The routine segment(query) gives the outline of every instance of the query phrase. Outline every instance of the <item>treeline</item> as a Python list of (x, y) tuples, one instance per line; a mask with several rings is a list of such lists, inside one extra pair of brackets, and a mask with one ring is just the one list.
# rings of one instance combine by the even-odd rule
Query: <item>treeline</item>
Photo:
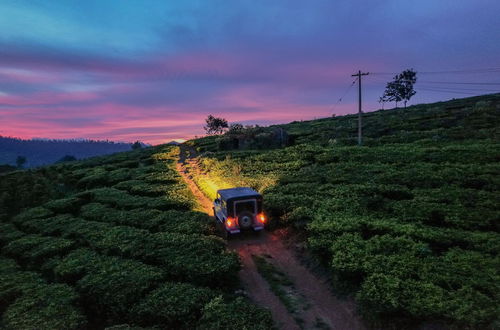
[(4, 164), (13, 166), (17, 166), (16, 161), (20, 156), (27, 158), (22, 167), (34, 167), (54, 163), (61, 160), (66, 156), (72, 156), (79, 159), (131, 150), (131, 144), (127, 143), (119, 143), (106, 140), (102, 141), (96, 140), (59, 140), (53, 139), (49, 140), (41, 139), (32, 139), (28, 140), (16, 138), (0, 136), (0, 164)]

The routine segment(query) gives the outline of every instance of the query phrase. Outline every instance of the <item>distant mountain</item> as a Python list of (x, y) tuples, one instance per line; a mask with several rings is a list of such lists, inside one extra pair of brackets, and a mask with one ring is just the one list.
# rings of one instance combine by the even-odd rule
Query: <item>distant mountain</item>
[(22, 156), (26, 158), (25, 168), (39, 166), (54, 163), (62, 159), (66, 156), (73, 156), (77, 159), (81, 159), (96, 156), (131, 150), (131, 144), (127, 143), (117, 143), (110, 141), (78, 140), (55, 140), (37, 139), (25, 140), (16, 138), (0, 136), (0, 164), (16, 165), (16, 160), (18, 156)]

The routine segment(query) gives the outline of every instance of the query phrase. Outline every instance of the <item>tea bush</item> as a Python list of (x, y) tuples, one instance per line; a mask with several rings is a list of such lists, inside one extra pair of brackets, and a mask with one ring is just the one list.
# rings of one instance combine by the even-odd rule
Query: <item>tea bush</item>
[[(170, 210), (166, 211), (138, 209), (126, 210), (117, 210), (98, 203), (89, 203), (81, 208), (80, 212), (80, 216), (86, 219), (90, 220), (113, 223), (113, 224), (130, 226), (142, 229), (146, 229), (152, 232), (164, 231), (171, 232), (176, 232), (190, 234), (207, 234), (211, 232), (210, 220), (205, 214), (192, 211), (186, 211)], [(178, 221), (180, 217), (183, 221)]]
[[(231, 300), (238, 280), (239, 261), (236, 254), (226, 251), (224, 241), (212, 235), (213, 226), (208, 216), (191, 210), (195, 203), (193, 197), (174, 168), (178, 153), (175, 147), (159, 147), (58, 165), (31, 171), (20, 171), (8, 173), (8, 180), (0, 180), (1, 203), (0, 240), (0, 327), (10, 329), (36, 329), (137, 328), (143, 326), (190, 329), (197, 326), (205, 306), (222, 293), (224, 302)], [(37, 191), (42, 196), (34, 196), (30, 190), (35, 182), (46, 184)]]
[(78, 297), (75, 291), (66, 285), (60, 284), (53, 284), (49, 285), (43, 285), (30, 291), (19, 298), (7, 308), (2, 317), (3, 326), (7, 329), (82, 329), (87, 323), (85, 316), (80, 309), (75, 307)]
[(2, 249), (2, 254), (16, 258), (20, 263), (27, 263), (31, 265), (37, 265), (44, 262), (47, 259), (59, 255), (64, 254), (71, 250), (76, 245), (73, 241), (66, 239), (60, 238), (44, 237), (36, 235), (26, 235), (21, 238), (12, 241)]
[(87, 322), (85, 317), (78, 305), (78, 296), (72, 288), (63, 284), (47, 284), (38, 273), (19, 270), (21, 268), (12, 260), (1, 257), (0, 260), (0, 312), (2, 312), (2, 328), (9, 329), (80, 329), (84, 327)]
[(225, 302), (221, 297), (217, 297), (208, 303), (204, 308), (202, 312), (202, 316), (198, 325), (197, 329), (247, 329), (264, 330), (273, 328), (273, 322), (269, 311), (264, 311), (250, 304), (240, 297), (230, 302)]
[[(264, 194), (264, 210), (271, 218), (271, 222), (304, 230), (309, 248), (332, 273), (336, 286), (350, 289), (360, 305), (361, 309), (374, 323), (405, 319), (412, 324), (433, 320), (458, 328), (495, 328), (498, 324), (500, 269), (498, 256), (500, 252), (500, 144), (498, 138), (500, 95), (483, 96), (489, 102), (481, 105), (481, 111), (474, 111), (477, 98), (365, 114), (365, 147), (354, 146), (352, 137), (356, 134), (356, 116), (346, 116), (280, 125), (295, 139), (295, 145), (281, 149), (267, 150), (223, 151), (217, 150), (215, 138), (205, 138), (190, 142), (193, 147), (212, 151), (201, 156), (199, 160), (204, 180), (215, 180), (225, 174), (225, 181), (254, 187)], [(254, 184), (260, 182), (274, 182), (267, 186)]]
[(133, 319), (138, 320), (141, 325), (159, 325), (164, 328), (181, 329), (191, 329), (195, 327), (198, 320), (200, 319), (202, 310), (207, 303), (217, 296), (217, 293), (210, 289), (202, 287), (198, 287), (184, 283), (167, 283), (150, 293), (137, 304), (132, 310)]

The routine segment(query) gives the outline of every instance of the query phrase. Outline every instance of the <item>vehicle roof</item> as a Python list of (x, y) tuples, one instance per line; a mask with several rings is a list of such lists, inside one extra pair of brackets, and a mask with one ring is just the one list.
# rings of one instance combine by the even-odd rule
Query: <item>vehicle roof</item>
[(232, 198), (245, 197), (261, 197), (261, 196), (258, 192), (253, 189), (249, 187), (237, 187), (235, 188), (231, 188), (218, 190), (217, 192), (223, 199), (227, 200)]

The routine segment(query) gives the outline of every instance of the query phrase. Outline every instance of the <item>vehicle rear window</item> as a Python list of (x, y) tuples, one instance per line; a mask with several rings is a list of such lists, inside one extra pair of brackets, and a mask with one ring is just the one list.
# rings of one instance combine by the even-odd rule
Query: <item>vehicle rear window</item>
[(255, 201), (248, 201), (244, 202), (235, 202), (236, 212), (236, 214), (239, 214), (245, 211), (247, 211), (253, 213), (255, 212)]

